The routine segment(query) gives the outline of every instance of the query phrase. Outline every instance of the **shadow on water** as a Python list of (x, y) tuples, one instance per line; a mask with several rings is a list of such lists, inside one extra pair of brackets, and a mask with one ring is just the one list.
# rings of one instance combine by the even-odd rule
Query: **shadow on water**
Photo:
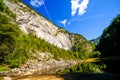
[(113, 56), (109, 57), (99, 58), (101, 59), (99, 60), (106, 64), (106, 69), (104, 70), (108, 73), (120, 73), (120, 56)]
[(120, 56), (110, 56), (112, 57), (107, 57), (101, 58), (97, 59), (99, 58), (95, 58), (95, 60), (93, 60), (97, 62), (94, 62), (97, 66), (99, 63), (100, 62), (102, 62), (106, 64), (106, 69), (103, 70), (106, 72), (102, 73), (98, 73), (86, 72), (71, 72), (61, 75), (64, 79), (65, 80), (120, 80), (120, 64), (119, 66), (120, 60)]
[[(51, 74), (47, 75), (49, 74), (45, 75), (36, 75), (38, 76), (33, 75), (29, 76), (18, 77), (14, 78), (16, 77), (12, 77), (11, 76), (12, 80), (120, 80), (120, 74), (115, 74), (110, 73), (108, 74), (109, 73), (105, 74), (89, 73), (78, 73), (73, 72), (69, 73), (60, 75), (49, 75)], [(0, 80), (5, 80), (2, 78), (0, 78)]]
[(73, 73), (69, 73), (61, 75), (64, 79), (65, 80), (120, 80), (120, 74), (114, 74), (110, 73), (108, 74), (109, 73), (105, 74), (89, 73), (75, 73), (71, 72)]

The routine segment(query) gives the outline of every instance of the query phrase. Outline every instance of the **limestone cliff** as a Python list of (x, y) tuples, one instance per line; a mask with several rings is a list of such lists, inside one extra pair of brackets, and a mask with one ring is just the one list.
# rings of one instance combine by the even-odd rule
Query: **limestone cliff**
[(32, 33), (39, 37), (39, 38), (44, 39), (48, 42), (60, 48), (66, 49), (67, 50), (71, 49), (72, 46), (70, 38), (69, 39), (70, 35), (64, 30), (59, 28), (52, 23), (42, 16), (38, 14), (33, 10), (32, 10), (29, 8), (24, 4), (20, 2), (18, 4), (10, 2), (8, 1), (10, 0), (4, 0), (5, 3), (14, 14), (16, 14), (16, 21), (20, 27), (21, 30), (25, 33)]
[[(77, 64), (76, 60), (89, 58), (98, 55), (98, 52), (94, 51), (95, 47), (95, 46), (86, 40), (82, 35), (76, 34), (72, 34), (63, 29), (56, 26), (51, 22), (27, 6), (19, 0), (19, 3), (18, 0), (1, 0), (0, 3), (0, 12), (0, 28), (0, 56), (0, 64), (3, 64), (2, 69), (7, 68), (11, 69), (11, 68), (16, 68), (14, 69), (12, 71), (13, 73), (18, 74), (22, 73), (23, 74), (34, 74), (34, 72), (39, 71), (43, 73), (51, 73), (55, 73), (59, 71), (63, 71), (63, 70), (76, 64)], [(7, 65), (6, 67), (3, 65)], [(17, 68), (14, 67), (19, 67)]]
[[(8, 0), (4, 0), (5, 3), (14, 14), (16, 14), (16, 21), (18, 24), (21, 30), (25, 33), (32, 33), (38, 37), (39, 38), (43, 39), (48, 42), (60, 48), (67, 50), (69, 50), (74, 47), (75, 43), (75, 40), (73, 40), (77, 37), (73, 34), (72, 35), (70, 34), (65, 30), (56, 26), (51, 22), (39, 14), (35, 12), (35, 11), (31, 9), (21, 2), (18, 2), (17, 4)], [(83, 43), (87, 41), (84, 37), (79, 37), (78, 43)], [(92, 50), (92, 46), (87, 44), (89, 48), (90, 46)]]

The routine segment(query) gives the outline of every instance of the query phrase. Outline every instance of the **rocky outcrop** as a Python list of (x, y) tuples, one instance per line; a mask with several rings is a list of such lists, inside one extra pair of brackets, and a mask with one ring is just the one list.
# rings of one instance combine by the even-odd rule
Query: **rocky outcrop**
[(54, 56), (48, 53), (38, 53), (35, 55), (34, 56), (35, 59), (28, 60), (26, 64), (23, 65), (18, 68), (15, 68), (11, 70), (11, 71), (6, 74), (11, 76), (12, 75), (16, 76), (15, 75), (17, 76), (18, 75), (29, 75), (34, 74), (38, 75), (43, 74), (55, 74), (59, 72), (63, 71), (67, 68), (69, 68), (76, 64), (77, 64), (77, 62), (72, 60), (64, 60), (60, 59), (62, 60), (57, 60), (53, 59)]
[[(61, 72), (65, 70), (66, 69), (70, 68), (75, 65), (79, 63), (75, 60), (62, 60), (64, 59), (56, 60), (55, 61), (54, 56), (49, 53), (47, 53), (35, 52), (37, 53), (32, 55), (33, 57), (33, 59), (29, 59), (25, 64), (20, 66), (21, 67), (14, 68), (9, 71), (4, 71), (0, 72), (0, 76), (15, 76), (19, 77), (20, 76), (33, 75), (48, 74), (56, 74)], [(9, 78), (10, 77), (5, 77), (5, 80)]]
[(40, 15), (36, 13), (36, 12), (32, 10), (22, 3), (19, 2), (18, 4), (12, 3), (14, 2), (9, 2), (8, 0), (4, 0), (5, 3), (9, 8), (12, 12), (16, 14), (16, 21), (20, 27), (21, 30), (25, 33), (32, 33), (38, 37), (45, 40), (50, 43), (60, 48), (62, 48), (66, 50), (72, 49), (71, 48), (72, 46), (71, 41), (69, 37), (69, 36), (68, 32), (67, 34), (65, 30), (59, 28), (49, 21)]
[(73, 61), (71, 61), (65, 60), (67, 61), (62, 60), (58, 61), (54, 59), (52, 59), (48, 61), (42, 61), (34, 60), (30, 60), (24, 65), (19, 68), (16, 68), (12, 69), (10, 73), (8, 74), (13, 75), (30, 75), (34, 74), (38, 75), (43, 74), (55, 74), (61, 71), (63, 71), (67, 68), (69, 68), (73, 66), (74, 63), (74, 65), (77, 64)]

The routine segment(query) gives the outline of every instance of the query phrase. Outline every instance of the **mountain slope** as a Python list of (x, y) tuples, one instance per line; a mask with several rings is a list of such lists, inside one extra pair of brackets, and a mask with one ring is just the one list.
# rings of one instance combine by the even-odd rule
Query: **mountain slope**
[[(31, 33), (35, 35), (39, 38), (43, 39), (48, 42), (58, 47), (63, 49), (68, 50), (74, 49), (76, 52), (80, 52), (84, 51), (88, 53), (90, 53), (94, 52), (94, 48), (96, 48), (90, 43), (82, 36), (77, 34), (71, 34), (64, 30), (65, 29), (59, 28), (49, 21), (42, 16), (38, 14), (33, 10), (32, 10), (25, 5), (23, 3), (19, 2), (16, 4), (13, 0), (13, 2), (8, 1), (10, 0), (4, 0), (5, 3), (10, 9), (15, 15), (16, 13), (16, 21), (18, 24), (20, 28), (24, 33), (29, 33), (27, 34)], [(85, 47), (80, 47), (83, 46), (83, 43)]]
[[(16, 3), (11, 3), (7, 0), (4, 0), (4, 1), (11, 11), (15, 14), (16, 14), (16, 21), (20, 27), (21, 30), (25, 33), (32, 33), (38, 37), (39, 38), (43, 39), (48, 42), (60, 48), (62, 48), (66, 50), (70, 50), (74, 45), (74, 42), (75, 36), (69, 34), (68, 32), (61, 28), (59, 28), (49, 21), (42, 16), (38, 14), (34, 11), (32, 10), (22, 3), (14, 4)], [(82, 37), (78, 38), (84, 40), (82, 41), (79, 40), (80, 43), (83, 43), (84, 41), (86, 42), (88, 41), (84, 38)], [(90, 44), (89, 47), (91, 46)]]
[(104, 62), (107, 64), (107, 68), (106, 68), (108, 73), (109, 72), (119, 73), (120, 71), (119, 67), (120, 67), (118, 64), (120, 64), (120, 15), (119, 15), (115, 18), (114, 18), (110, 25), (105, 29), (104, 30), (104, 31), (101, 37), (97, 46), (97, 48), (101, 53), (102, 54), (101, 57), (106, 57), (108, 58), (105, 58), (109, 60)]
[(4, 0), (4, 1), (11, 11), (15, 14), (16, 14), (16, 21), (20, 27), (21, 30), (25, 33), (32, 33), (34, 34), (38, 37), (45, 40), (50, 43), (60, 48), (67, 49), (65, 50), (70, 50), (72, 46), (71, 41), (69, 37), (70, 37), (68, 33), (64, 30), (57, 27), (52, 23), (32, 10), (22, 3), (17, 3), (19, 4), (12, 3), (7, 0)]
[[(68, 33), (67, 31), (56, 26), (51, 22), (31, 9), (21, 2), (21, 0), (0, 0), (0, 48), (0, 71), (6, 70), (6, 68), (15, 68), (11, 72), (24, 73), (26, 74), (30, 72), (35, 72), (41, 70), (44, 72), (42, 73), (48, 72), (52, 72), (56, 73), (56, 71), (63, 70), (68, 67), (70, 67), (76, 64), (76, 60), (89, 58), (94, 56), (97, 57), (99, 56), (99, 52), (95, 51), (94, 52), (95, 46), (89, 42), (82, 36), (81, 35)], [(14, 67), (19, 67), (17, 69)]]

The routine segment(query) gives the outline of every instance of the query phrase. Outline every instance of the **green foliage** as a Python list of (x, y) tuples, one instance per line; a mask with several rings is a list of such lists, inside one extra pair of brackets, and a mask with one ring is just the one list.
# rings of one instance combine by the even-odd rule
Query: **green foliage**
[[(101, 53), (101, 57), (113, 57), (114, 58), (114, 56), (118, 56), (119, 58), (120, 54), (120, 15), (119, 15), (115, 18), (114, 18), (110, 25), (105, 29), (101, 37), (98, 45), (97, 46), (97, 51), (98, 49)], [(104, 62), (107, 66), (106, 71), (112, 73), (119, 73), (120, 72), (119, 68), (120, 66), (117, 64), (120, 64), (120, 60), (119, 62), (120, 59), (117, 59), (117, 58), (113, 60), (115, 61), (114, 63), (112, 59), (107, 60), (109, 61), (104, 61)]]
[(30, 34), (26, 37), (28, 38), (24, 41), (27, 43), (24, 43), (29, 45), (26, 45), (31, 47), (32, 45), (32, 49), (30, 50), (34, 51), (35, 50), (43, 52), (48, 52), (54, 55), (54, 58), (58, 60), (61, 58), (66, 59), (74, 59), (74, 56), (72, 54), (74, 53), (71, 51), (67, 51), (63, 49), (57, 48), (59, 47), (54, 46), (51, 44), (50, 44), (44, 40), (40, 39), (39, 39), (35, 36), (31, 34)]
[(19, 30), (18, 26), (14, 25), (10, 23), (6, 23), (8, 24), (1, 24), (0, 27), (0, 61), (1, 61), (0, 63), (3, 64), (3, 63), (11, 65), (11, 66), (14, 65), (15, 67), (20, 65), (20, 64), (24, 63), (27, 58), (27, 54), (28, 52), (25, 47), (27, 45), (24, 45), (22, 32)]
[(64, 33), (65, 34), (70, 32), (68, 32), (61, 27), (62, 28), (58, 28), (58, 29), (54, 35), (56, 36), (60, 33)]
[(8, 71), (9, 69), (7, 66), (3, 65), (1, 66), (0, 67), (0, 71)]
[(17, 3), (18, 2), (22, 2), (22, 0), (12, 0)]
[(100, 53), (97, 51), (95, 51), (95, 45), (87, 41), (83, 36), (78, 34), (74, 34), (73, 37), (74, 35), (74, 45), (72, 49), (74, 53), (74, 56), (77, 58), (83, 59), (88, 58), (95, 57), (99, 57)]
[(103, 53), (102, 56), (118, 56), (120, 51), (119, 52), (120, 48), (120, 15), (119, 15), (114, 19), (113, 19), (112, 23), (105, 29), (101, 37), (99, 44), (97, 46), (98, 50)]
[(4, 5), (3, 0), (0, 0), (0, 11), (3, 11), (4, 9), (5, 3)]
[(5, 7), (4, 11), (6, 14), (7, 15), (14, 19), (16, 18), (16, 15), (10, 11), (8, 7)]
[(90, 72), (99, 73), (103, 72), (103, 69), (107, 68), (106, 67), (106, 65), (102, 63), (97, 64), (99, 63), (81, 63), (83, 64), (78, 64), (74, 66), (71, 68), (66, 69), (61, 73), (67, 73), (72, 72), (76, 73), (85, 72)]
[(0, 23), (6, 24), (7, 22), (8, 24), (9, 19), (4, 16), (0, 14)]
[(15, 3), (22, 2), (22, 0), (8, 0)]
[[(16, 18), (16, 15), (14, 14), (9, 10), (9, 8), (5, 5), (5, 3), (3, 3), (3, 0), (0, 0), (0, 15), (2, 14), (2, 15), (8, 16), (14, 19)], [(1, 18), (1, 15), (0, 18)], [(5, 19), (4, 19), (5, 20)], [(5, 22), (6, 22), (6, 21)]]

